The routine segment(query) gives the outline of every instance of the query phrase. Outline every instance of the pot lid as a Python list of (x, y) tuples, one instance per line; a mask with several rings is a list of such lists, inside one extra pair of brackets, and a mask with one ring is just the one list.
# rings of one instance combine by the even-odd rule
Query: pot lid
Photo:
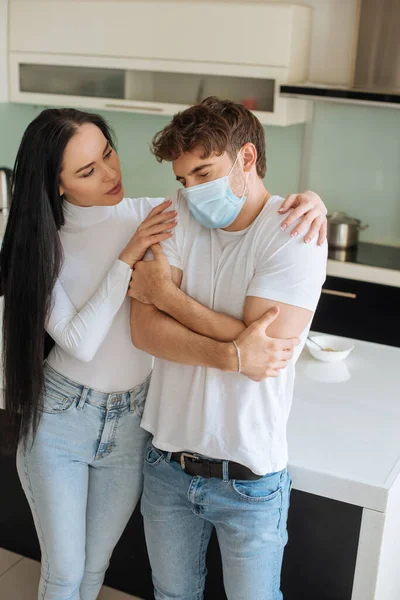
[(357, 225), (357, 226), (361, 224), (361, 220), (351, 217), (343, 212), (336, 211), (327, 215), (327, 219), (330, 224), (340, 224)]

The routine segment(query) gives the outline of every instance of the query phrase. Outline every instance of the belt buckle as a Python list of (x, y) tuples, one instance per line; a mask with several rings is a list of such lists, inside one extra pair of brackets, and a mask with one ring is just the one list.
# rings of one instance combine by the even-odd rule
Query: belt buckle
[(186, 467), (185, 458), (190, 458), (195, 460), (199, 460), (199, 457), (195, 455), (190, 453), (182, 452), (180, 456), (180, 462), (181, 468), (185, 471), (186, 471)]

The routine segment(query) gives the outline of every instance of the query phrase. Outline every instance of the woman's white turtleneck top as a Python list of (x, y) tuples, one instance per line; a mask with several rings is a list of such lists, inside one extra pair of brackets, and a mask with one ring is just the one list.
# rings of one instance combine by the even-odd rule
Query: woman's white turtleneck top
[(64, 201), (65, 224), (59, 232), (64, 254), (64, 262), (53, 292), (52, 304), (47, 323), (46, 330), (56, 342), (47, 359), (50, 366), (63, 375), (85, 386), (108, 393), (128, 390), (139, 384), (151, 373), (152, 357), (134, 347), (130, 335), (130, 303), (127, 292), (132, 271), (127, 263), (119, 261), (118, 257), (140, 224), (154, 206), (160, 203), (163, 199), (124, 199), (115, 206), (79, 207)]

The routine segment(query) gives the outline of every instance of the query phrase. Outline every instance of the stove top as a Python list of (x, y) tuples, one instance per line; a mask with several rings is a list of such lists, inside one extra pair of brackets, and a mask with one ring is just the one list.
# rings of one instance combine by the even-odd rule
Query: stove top
[(389, 269), (400, 270), (400, 247), (386, 246), (375, 244), (361, 242), (355, 247), (350, 249), (344, 250), (329, 248), (328, 254), (328, 258), (338, 261)]

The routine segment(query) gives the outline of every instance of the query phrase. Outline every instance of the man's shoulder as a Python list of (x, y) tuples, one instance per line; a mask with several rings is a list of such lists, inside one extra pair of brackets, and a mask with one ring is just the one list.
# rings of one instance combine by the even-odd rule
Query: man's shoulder
[(308, 266), (315, 260), (317, 263), (326, 261), (326, 247), (318, 248), (316, 236), (309, 244), (304, 243), (304, 234), (294, 237), (290, 235), (291, 231), (295, 228), (297, 221), (288, 229), (282, 230), (281, 226), (287, 215), (282, 215), (278, 211), (284, 199), (279, 196), (272, 196), (268, 201), (262, 212), (258, 223), (257, 229), (254, 233), (254, 239), (255, 251), (259, 259), (263, 261), (267, 260), (280, 262), (284, 260), (295, 263), (299, 261)]
[(281, 226), (286, 216), (279, 213), (278, 211), (283, 201), (282, 197), (276, 195), (270, 197), (254, 223), (253, 233), (252, 237), (257, 245), (264, 247), (270, 242), (274, 241), (276, 245), (283, 244), (287, 239), (288, 234), (281, 229)]
[(163, 197), (156, 198), (144, 197), (131, 198), (133, 197), (125, 197), (121, 203), (121, 209), (125, 210), (129, 212), (136, 212), (146, 211), (148, 212), (167, 199)]

